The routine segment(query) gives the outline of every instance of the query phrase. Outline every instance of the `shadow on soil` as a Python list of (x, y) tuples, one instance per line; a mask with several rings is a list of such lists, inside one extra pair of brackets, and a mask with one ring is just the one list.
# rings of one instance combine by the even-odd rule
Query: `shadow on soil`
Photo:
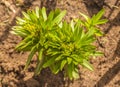
[(113, 26), (120, 26), (120, 11), (115, 18), (111, 21), (108, 23), (110, 24), (106, 30), (104, 31), (106, 35), (110, 30), (111, 30)]
[(103, 7), (104, 3), (105, 0), (97, 0), (97, 2), (94, 1), (96, 0), (90, 1), (92, 0), (84, 0), (84, 3), (88, 12), (90, 16), (94, 16), (92, 15), (95, 14), (100, 11)]
[[(109, 83), (120, 71), (120, 60), (114, 65), (112, 66), (114, 67), (109, 68), (109, 69), (100, 79), (95, 85), (94, 87), (103, 87)], [(112, 58), (113, 60), (117, 57), (120, 57), (120, 39), (117, 45), (117, 47), (114, 54)], [(120, 87), (120, 82), (119, 84), (120, 81), (117, 81), (119, 82), (114, 84), (118, 84)]]
[(57, 0), (41, 0), (41, 8), (44, 7), (48, 8), (47, 9), (47, 13), (51, 12), (50, 11), (55, 9), (57, 4)]
[[(92, 1), (94, 2), (92, 2), (89, 0), (84, 0), (84, 4), (85, 4), (88, 12), (91, 17), (94, 13), (95, 14), (100, 11), (103, 7), (104, 6), (108, 7), (110, 10), (109, 15), (107, 17), (108, 21), (109, 19), (113, 13), (116, 8), (114, 7), (111, 8), (106, 2), (105, 4), (105, 0), (100, 1), (102, 0), (97, 0), (95, 3), (95, 0)], [(113, 26), (120, 26), (120, 12), (119, 12), (116, 17), (112, 20), (108, 22), (109, 25), (107, 29), (105, 30), (104, 31), (105, 35), (106, 34), (110, 31)], [(119, 4), (119, 0), (116, 0), (115, 4), (113, 6), (119, 7), (120, 3)]]
[(60, 72), (60, 73), (56, 75), (52, 74), (50, 70), (49, 69), (45, 69), (43, 70), (42, 70), (41, 74), (38, 76), (34, 76), (26, 81), (22, 80), (24, 79), (18, 80), (20, 81), (16, 83), (17, 85), (17, 87), (64, 87), (64, 82), (65, 84), (64, 79), (64, 77), (62, 72)]
[[(109, 83), (120, 71), (120, 60), (114, 65), (112, 66), (114, 67), (109, 68), (109, 69), (100, 79), (95, 85), (94, 87), (103, 87)], [(110, 8), (104, 1), (106, 0), (102, 0), (101, 2), (101, 0), (97, 0), (98, 2), (98, 3), (94, 2), (93, 0), (92, 4), (90, 0), (85, 0), (84, 4), (86, 5), (89, 15), (91, 16), (96, 13), (100, 11), (103, 7), (103, 6), (107, 6), (110, 10), (109, 14), (107, 18), (109, 21), (109, 19), (112, 15), (115, 9), (114, 7), (112, 8)], [(112, 20), (108, 22), (109, 26), (107, 28), (104, 32), (106, 34), (111, 30), (113, 26), (120, 26), (120, 12), (119, 12), (116, 17)], [(116, 57), (120, 57), (120, 39), (117, 44), (117, 46), (114, 54), (112, 58), (110, 58), (114, 60)], [(119, 6), (119, 0), (116, 0), (115, 4), (113, 5), (115, 6)], [(119, 84), (120, 81), (119, 81), (114, 84), (118, 84), (120, 87), (120, 82)], [(100, 1), (100, 4), (99, 2)]]
[[(29, 2), (29, 0), (26, 0), (26, 2), (24, 2), (24, 6), (21, 6), (21, 9), (18, 10), (18, 12), (16, 11), (16, 13), (19, 13), (19, 14), (15, 14), (15, 13), (13, 13), (14, 16), (11, 15), (11, 17), (9, 23), (4, 28), (5, 30), (2, 32), (3, 34), (0, 36), (0, 44), (7, 39), (10, 33), (10, 31), (13, 25), (15, 25), (15, 18), (16, 18), (16, 16), (20, 15), (21, 14), (21, 9), (23, 9), (23, 8), (29, 8), (32, 4), (31, 4), (33, 1)], [(24, 7), (24, 6), (26, 6)], [(20, 11), (19, 11), (20, 10)]]

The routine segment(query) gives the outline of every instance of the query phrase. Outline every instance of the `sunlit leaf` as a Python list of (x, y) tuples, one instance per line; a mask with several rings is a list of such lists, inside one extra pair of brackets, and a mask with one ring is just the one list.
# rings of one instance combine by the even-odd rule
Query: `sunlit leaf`
[(47, 16), (45, 7), (42, 8), (42, 14), (45, 22), (47, 20)]
[(93, 67), (87, 60), (83, 60), (83, 61), (82, 65), (92, 71), (93, 71)]
[(37, 17), (39, 18), (40, 14), (39, 13), (39, 9), (40, 11), (39, 7), (36, 7), (35, 12)]
[(27, 69), (29, 65), (31, 60), (32, 60), (32, 58), (36, 52), (36, 47), (33, 47), (28, 57), (25, 67), (25, 69)]
[(62, 60), (60, 69), (61, 71), (67, 62), (66, 60)]
[(67, 11), (63, 11), (56, 17), (55, 18), (52, 22), (52, 24), (56, 24), (60, 23), (63, 17), (65, 16), (66, 12)]

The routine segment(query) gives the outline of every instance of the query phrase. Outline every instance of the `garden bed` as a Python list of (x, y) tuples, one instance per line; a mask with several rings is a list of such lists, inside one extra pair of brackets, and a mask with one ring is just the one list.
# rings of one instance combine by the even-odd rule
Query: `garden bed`
[[(0, 51), (0, 86), (3, 87), (62, 87), (66, 86), (71, 87), (120, 87), (120, 0), (102, 0), (104, 1), (98, 0), (47, 0), (21, 0), (17, 2), (15, 1), (17, 0), (9, 0), (5, 2), (7, 0), (3, 0), (1, 1), (0, 2)], [(14, 19), (18, 16), (21, 16), (21, 12), (29, 9), (33, 9), (37, 6), (41, 7), (45, 6), (48, 10), (48, 12), (53, 9), (58, 8), (62, 9), (63, 10), (67, 10), (67, 14), (65, 17), (66, 20), (70, 22), (71, 18), (75, 18), (79, 17), (83, 19), (79, 14), (79, 12), (81, 12), (87, 15), (91, 16), (99, 11), (103, 8), (105, 8), (105, 13), (103, 17), (103, 18), (107, 18), (109, 20), (105, 25), (101, 25), (100, 29), (104, 32), (104, 36), (101, 37), (96, 41), (96, 45), (98, 49), (104, 53), (104, 55), (95, 59), (91, 60), (91, 64), (92, 63), (94, 67), (94, 71), (90, 71), (84, 68), (80, 67), (80, 72), (79, 70), (80, 78), (77, 80), (73, 81), (65, 80), (62, 72), (56, 75), (52, 74), (50, 70), (48, 69), (44, 69), (39, 76), (34, 76), (34, 69), (36, 62), (36, 57), (34, 57), (34, 59), (35, 60), (31, 61), (31, 64), (28, 69), (24, 71), (24, 67), (29, 53), (27, 52), (19, 52), (15, 50), (15, 46), (21, 41), (21, 38), (10, 33), (11, 29), (15, 24), (16, 19)]]

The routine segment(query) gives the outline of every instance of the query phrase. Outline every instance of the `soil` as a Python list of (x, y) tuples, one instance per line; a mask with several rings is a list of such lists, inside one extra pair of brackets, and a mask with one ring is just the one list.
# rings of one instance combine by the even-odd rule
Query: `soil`
[[(120, 0), (0, 0), (0, 87), (120, 87)], [(21, 12), (29, 9), (33, 9), (37, 6), (41, 7), (40, 8), (44, 6), (48, 9), (48, 12), (56, 8), (59, 8), (63, 10), (67, 10), (67, 14), (65, 18), (69, 21), (72, 18), (78, 18), (78, 17), (82, 18), (79, 14), (78, 12), (81, 12), (87, 15), (91, 16), (99, 11), (100, 9), (104, 8), (106, 12), (105, 13), (103, 17), (103, 18), (107, 18), (109, 20), (105, 25), (101, 25), (100, 29), (105, 33), (104, 36), (100, 37), (96, 43), (97, 48), (104, 53), (104, 56), (91, 60), (91, 64), (92, 63), (94, 67), (94, 71), (90, 71), (84, 68), (80, 67), (80, 78), (74, 81), (65, 80), (61, 71), (58, 75), (53, 75), (49, 69), (44, 69), (39, 76), (34, 76), (34, 73), (33, 73), (36, 61), (35, 60), (31, 61), (31, 64), (28, 69), (24, 71), (24, 68), (26, 60), (29, 54), (29, 52), (19, 52), (15, 50), (15, 46), (21, 41), (21, 38), (10, 33), (11, 29), (15, 24), (15, 19), (17, 16), (21, 16)], [(7, 1), (7, 4), (4, 2)]]

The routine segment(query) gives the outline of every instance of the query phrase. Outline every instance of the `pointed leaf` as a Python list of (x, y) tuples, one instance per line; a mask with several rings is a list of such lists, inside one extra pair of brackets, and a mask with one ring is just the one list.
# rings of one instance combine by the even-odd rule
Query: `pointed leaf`
[(35, 75), (38, 75), (43, 67), (42, 67), (44, 63), (44, 59), (43, 58), (39, 61), (38, 61), (35, 71)]
[(23, 12), (22, 13), (26, 19), (31, 20), (29, 15), (27, 13)]
[(53, 25), (56, 24), (60, 23), (63, 17), (65, 16), (66, 12), (67, 11), (63, 11), (56, 17), (55, 18), (52, 22)]
[(59, 62), (55, 64), (53, 64), (51, 69), (54, 74), (57, 74), (60, 70), (60, 64), (62, 63)]
[(78, 13), (86, 19), (87, 22), (89, 19), (90, 18), (86, 15), (80, 12)]
[(73, 64), (71, 63), (72, 64), (68, 64), (67, 69), (67, 73), (71, 81), (73, 78), (73, 72), (72, 74), (73, 70)]
[(29, 62), (33, 59), (32, 58), (36, 52), (36, 47), (33, 47), (29, 55), (24, 69), (27, 69), (29, 64), (31, 63)]
[(94, 19), (96, 22), (101, 18), (105, 11), (103, 8), (102, 10), (101, 10), (95, 15)]
[(67, 57), (67, 61), (69, 65), (72, 61), (72, 58)]
[(71, 26), (73, 33), (75, 29), (74, 28), (74, 23), (72, 19), (70, 26), (71, 24)]
[(62, 60), (60, 68), (61, 71), (67, 62), (66, 60)]
[(44, 19), (45, 22), (47, 20), (47, 16), (45, 7), (43, 7), (42, 10), (42, 15)]
[(72, 74), (75, 79), (78, 79), (79, 77), (79, 75), (78, 70), (73, 70)]
[(39, 7), (36, 7), (35, 12), (38, 19), (39, 17)]
[(48, 59), (46, 63), (44, 63), (43, 67), (45, 68), (49, 66), (55, 62), (55, 58), (53, 57), (49, 59), (49, 61)]
[(83, 61), (82, 65), (92, 71), (93, 71), (93, 67), (87, 60), (83, 60)]
[(43, 56), (42, 57), (43, 53), (43, 48), (41, 48), (38, 53), (39, 62), (41, 60)]
[(102, 19), (100, 20), (95, 23), (94, 24), (94, 25), (103, 24), (107, 22), (109, 20), (105, 19)]

